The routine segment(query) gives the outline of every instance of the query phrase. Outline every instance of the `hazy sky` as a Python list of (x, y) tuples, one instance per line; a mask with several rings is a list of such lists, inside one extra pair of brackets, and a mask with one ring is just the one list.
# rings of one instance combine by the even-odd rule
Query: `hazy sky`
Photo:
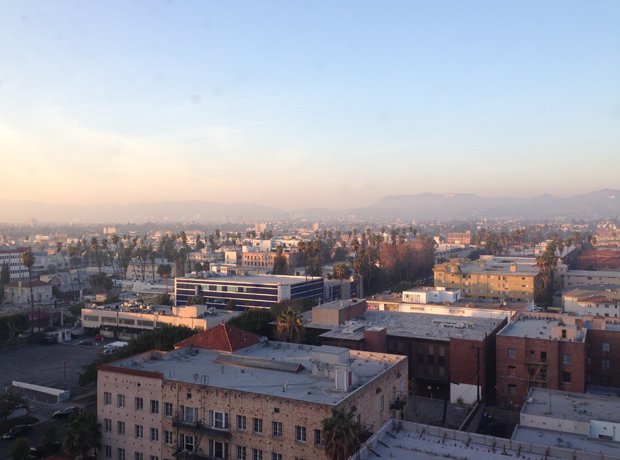
[(533, 196), (544, 192), (564, 197), (605, 187), (620, 189), (620, 1), (349, 1), (49, 1), (0, 0), (0, 198), (72, 203), (155, 201), (177, 199), (254, 202), (292, 209), (310, 206), (344, 207), (371, 204), (383, 195), (470, 192), (486, 196)]

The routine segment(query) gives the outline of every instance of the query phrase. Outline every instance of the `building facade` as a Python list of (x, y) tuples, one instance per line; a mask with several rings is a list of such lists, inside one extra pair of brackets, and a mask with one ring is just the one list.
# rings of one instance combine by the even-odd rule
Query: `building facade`
[(10, 273), (10, 281), (27, 280), (29, 276), (27, 268), (22, 263), (21, 257), (24, 252), (31, 250), (31, 247), (22, 247), (14, 249), (4, 249), (0, 250), (0, 270), (4, 264), (8, 265)]
[[(252, 268), (273, 270), (275, 257), (277, 256), (277, 252), (243, 252), (242, 257), (241, 266), (244, 268)], [(286, 259), (289, 266), (293, 268), (297, 267), (302, 264), (303, 259), (301, 253), (297, 252), (283, 252), (282, 254)]]
[(216, 277), (208, 278), (175, 278), (176, 306), (186, 305), (189, 298), (202, 294), (206, 301), (207, 306), (217, 308), (224, 308), (229, 301), (234, 301), (238, 309), (244, 310), (252, 308), (269, 308), (278, 302), (287, 299), (306, 299), (322, 301), (324, 293), (324, 283), (323, 278), (265, 275), (251, 275), (247, 276)]
[(32, 281), (32, 290), (30, 281), (13, 281), (5, 285), (5, 300), (15, 304), (25, 304), (30, 303), (31, 297), (31, 290), (34, 302), (34, 303), (43, 304), (48, 304), (53, 301), (52, 288), (51, 284), (38, 280), (36, 281)]

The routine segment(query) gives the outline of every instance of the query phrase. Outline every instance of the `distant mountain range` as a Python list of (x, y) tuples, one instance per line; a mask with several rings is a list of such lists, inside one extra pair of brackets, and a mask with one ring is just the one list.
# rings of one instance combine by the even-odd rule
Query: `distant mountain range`
[(75, 205), (48, 204), (28, 201), (0, 200), (0, 222), (23, 223), (32, 216), (40, 222), (70, 222), (74, 221), (96, 223), (149, 222), (173, 222), (258, 221), (281, 220), (293, 215), (313, 220), (333, 218), (354, 213), (356, 220), (404, 219), (431, 220), (499, 218), (514, 219), (522, 218), (548, 220), (559, 218), (567, 219), (578, 218), (604, 218), (620, 216), (620, 190), (606, 189), (563, 199), (544, 194), (533, 198), (488, 198), (470, 194), (438, 194), (426, 193), (414, 195), (388, 196), (382, 198), (372, 205), (355, 209), (341, 210), (322, 208), (300, 209), (289, 213), (276, 208), (249, 203), (238, 203), (226, 204), (217, 202), (187, 201), (151, 203)]

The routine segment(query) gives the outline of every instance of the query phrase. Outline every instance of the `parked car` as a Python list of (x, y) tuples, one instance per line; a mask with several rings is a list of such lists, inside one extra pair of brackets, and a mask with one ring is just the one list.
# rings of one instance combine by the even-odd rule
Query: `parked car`
[(72, 414), (74, 413), (78, 413), (82, 411), (82, 409), (76, 406), (72, 406), (74, 407), (69, 407), (55, 412), (53, 413), (53, 417), (54, 419), (67, 418)]
[(103, 335), (102, 334), (99, 334), (95, 335), (95, 340), (98, 341), (103, 341), (104, 339)]
[(34, 427), (31, 425), (18, 425), (13, 428), (8, 432), (3, 435), (3, 439), (7, 440), (11, 440), (32, 432)]
[(92, 346), (93, 344), (93, 342), (89, 340), (83, 340), (79, 342), (78, 341), (78, 345), (87, 346)]
[(61, 447), (62, 443), (58, 441), (54, 441), (47, 450), (45, 445), (40, 445), (31, 447), (28, 456), (29, 460), (38, 460), (42, 458), (45, 458), (50, 455), (58, 451)]
[(40, 339), (39, 340), (39, 344), (49, 345), (57, 343), (58, 341), (56, 337), (45, 336)]

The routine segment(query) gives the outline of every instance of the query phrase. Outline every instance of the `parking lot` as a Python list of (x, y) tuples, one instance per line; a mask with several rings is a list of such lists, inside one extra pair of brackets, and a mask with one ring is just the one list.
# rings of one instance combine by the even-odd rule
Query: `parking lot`
[(84, 390), (78, 384), (78, 373), (83, 365), (91, 363), (96, 356), (101, 353), (101, 346), (78, 346), (74, 344), (57, 343), (52, 345), (31, 344), (21, 345), (0, 350), (0, 388), (6, 388), (14, 380), (28, 383), (62, 389), (65, 372), (65, 361), (66, 363), (66, 389), (70, 390), (72, 398)]

